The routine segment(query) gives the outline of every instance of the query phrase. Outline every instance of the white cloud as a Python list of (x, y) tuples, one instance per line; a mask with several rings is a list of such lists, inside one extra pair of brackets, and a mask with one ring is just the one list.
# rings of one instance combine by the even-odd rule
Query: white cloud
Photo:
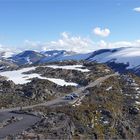
[(92, 41), (90, 38), (83, 38), (79, 36), (73, 36), (65, 32), (64, 32), (60, 34), (60, 39), (56, 40), (57, 41), (52, 41), (43, 43), (38, 41), (31, 41), (27, 40), (25, 41), (25, 45), (23, 46), (24, 50), (26, 48), (34, 50), (42, 51), (43, 50), (45, 51), (50, 50), (54, 50), (54, 49), (58, 50), (62, 50), (73, 51), (79, 53), (85, 53), (100, 49), (111, 48), (128, 47), (140, 47), (140, 40), (128, 41), (123, 41), (111, 42), (107, 42), (103, 40), (101, 40), (97, 42)]
[(91, 39), (87, 38), (83, 38), (79, 36), (72, 36), (69, 34), (65, 32), (64, 32), (62, 33), (61, 34), (61, 38), (55, 41), (48, 42), (43, 44), (43, 50), (59, 49), (71, 51), (82, 53), (84, 52), (88, 52), (95, 49), (94, 48), (93, 49), (94, 43)]
[(96, 35), (103, 37), (106, 37), (110, 35), (110, 30), (108, 28), (102, 29), (99, 27), (97, 27), (93, 29), (93, 33)]
[(43, 44), (44, 43), (42, 43), (39, 41), (37, 41), (25, 40), (23, 46), (20, 47), (21, 50), (26, 50), (24, 49), (28, 50), (32, 50), (37, 51), (35, 50), (40, 50)]
[(103, 48), (107, 47), (107, 43), (103, 40), (102, 40), (98, 42), (97, 45), (99, 48)]
[(61, 35), (63, 38), (68, 38), (69, 37), (69, 33), (65, 32), (62, 32)]
[(137, 7), (133, 9), (134, 11), (139, 12), (140, 12), (140, 7)]
[[(19, 51), (28, 50), (40, 51), (53, 50), (64, 50), (76, 52), (81, 53), (86, 53), (94, 50), (94, 46), (95, 46), (93, 41), (89, 38), (85, 38), (78, 36), (73, 36), (70, 34), (66, 32), (62, 32), (60, 35), (60, 38), (58, 40), (46, 42), (34, 41), (28, 40), (28, 39), (23, 42), (23, 45), (18, 46), (17, 49), (19, 53)], [(5, 50), (7, 50), (4, 48), (10, 48), (12, 49), (11, 50), (15, 47), (9, 46), (11, 47), (6, 47), (0, 44), (0, 51)], [(9, 50), (10, 50), (10, 49), (7, 49)]]
[(111, 42), (106, 42), (102, 40), (101, 41), (97, 43), (99, 47), (99, 49), (104, 48), (113, 48), (126, 47), (140, 47), (140, 40), (129, 41), (125, 41)]
[(0, 52), (3, 52), (8, 51), (6, 52), (10, 51), (14, 51), (16, 49), (11, 47), (13, 49), (10, 49), (10, 46), (7, 46), (0, 44)]

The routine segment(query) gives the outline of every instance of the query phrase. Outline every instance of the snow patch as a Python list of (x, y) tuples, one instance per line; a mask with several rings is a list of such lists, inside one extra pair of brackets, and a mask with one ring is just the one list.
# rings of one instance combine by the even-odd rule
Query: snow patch
[(112, 89), (112, 86), (111, 86), (107, 88), (106, 91), (108, 91)]
[(1, 76), (7, 77), (7, 80), (11, 80), (16, 84), (25, 84), (32, 81), (30, 80), (33, 78), (45, 79), (50, 81), (61, 86), (77, 86), (78, 84), (71, 82), (66, 82), (66, 81), (62, 79), (50, 78), (43, 77), (36, 73), (28, 74), (26, 74), (24, 73), (32, 70), (34, 70), (37, 68), (35, 67), (27, 67), (29, 68), (25, 68), (18, 70), (11, 71), (1, 72), (0, 73)]
[(48, 80), (61, 86), (78, 86), (78, 84), (71, 82), (66, 82), (65, 80), (54, 78), (45, 78)]
[(136, 101), (135, 103), (138, 105), (140, 105), (140, 102)]
[(27, 64), (32, 64), (32, 63), (29, 57), (26, 58)]
[(49, 67), (55, 69), (59, 69), (57, 68), (61, 69), (74, 70), (80, 71), (83, 72), (89, 72), (91, 70), (86, 69), (82, 69), (83, 67), (83, 65), (70, 65), (64, 66), (52, 65), (48, 65), (44, 67)]
[(27, 79), (34, 77), (32, 76), (34, 75), (29, 74), (31, 75), (24, 74), (22, 73), (27, 72), (31, 70), (35, 70), (35, 67), (28, 67), (30, 68), (25, 68), (18, 70), (10, 71), (0, 72), (0, 75), (8, 78), (7, 79), (7, 80), (11, 80), (16, 84), (24, 84), (29, 82), (31, 81)]

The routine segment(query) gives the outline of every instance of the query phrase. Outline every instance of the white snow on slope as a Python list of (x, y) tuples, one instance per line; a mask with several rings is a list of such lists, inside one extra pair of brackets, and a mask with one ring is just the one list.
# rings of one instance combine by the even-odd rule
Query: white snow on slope
[(138, 101), (134, 102), (138, 105), (140, 105), (140, 102)]
[(31, 70), (35, 70), (35, 67), (28, 67), (30, 68), (25, 68), (18, 70), (10, 71), (0, 72), (0, 75), (3, 76), (7, 77), (7, 80), (11, 80), (16, 84), (24, 84), (28, 82), (29, 82), (31, 81), (27, 79), (32, 78), (33, 78), (33, 75), (22, 74), (24, 73), (22, 72), (27, 72)]
[(110, 91), (112, 88), (112, 86), (111, 86), (107, 88), (106, 91)]
[(90, 60), (95, 61), (102, 63), (104, 63), (112, 60), (116, 62), (116, 63), (120, 63), (129, 64), (129, 67), (126, 68), (129, 69), (134, 68), (140, 65), (140, 48), (136, 47), (131, 47), (127, 48), (120, 48), (116, 50), (118, 51), (112, 52), (105, 52), (101, 54), (97, 55)]
[(62, 79), (50, 78), (43, 77), (36, 73), (30, 74), (22, 74), (25, 72), (32, 71), (30, 70), (34, 70), (37, 68), (35, 67), (27, 67), (29, 68), (25, 68), (18, 70), (10, 71), (0, 72), (0, 75), (3, 76), (7, 77), (7, 80), (11, 80), (16, 84), (25, 84), (32, 81), (30, 79), (34, 78), (45, 79), (50, 81), (61, 86), (77, 86), (77, 84), (75, 83), (70, 82), (66, 82), (66, 81)]
[(4, 56), (2, 57), (6, 58), (10, 57), (15, 53), (11, 52), (5, 52)]
[(32, 64), (32, 62), (29, 57), (26, 58), (27, 64)]
[(58, 69), (58, 68), (62, 69), (71, 70), (75, 70), (83, 72), (89, 72), (91, 70), (85, 69), (81, 69), (84, 67), (81, 65), (70, 65), (64, 66), (52, 65), (48, 65), (44, 67), (49, 67), (54, 69)]
[(48, 80), (61, 86), (65, 86), (63, 85), (68, 86), (78, 86), (78, 84), (71, 82), (66, 82), (66, 81), (62, 79), (52, 78), (45, 78)]

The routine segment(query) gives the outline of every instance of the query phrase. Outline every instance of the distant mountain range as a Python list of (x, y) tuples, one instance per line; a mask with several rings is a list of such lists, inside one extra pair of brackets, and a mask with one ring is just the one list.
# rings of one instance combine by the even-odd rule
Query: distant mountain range
[(0, 66), (3, 61), (6, 61), (6, 65), (8, 62), (16, 65), (26, 65), (46, 63), (51, 62), (64, 61), (68, 61), (73, 60), (78, 61), (82, 60), (89, 61), (94, 61), (100, 63), (104, 63), (106, 64), (115, 70), (121, 72), (125, 72), (130, 71), (138, 75), (140, 75), (140, 48), (132, 47), (128, 47), (126, 48), (107, 49), (103, 49), (88, 53), (83, 54), (79, 54), (77, 53), (64, 50), (56, 50), (44, 51), (38, 52), (29, 50), (21, 52), (22, 53), (17, 54), (13, 54), (9, 52), (4, 52), (0, 53), (0, 57), (1, 61), (0, 62)]

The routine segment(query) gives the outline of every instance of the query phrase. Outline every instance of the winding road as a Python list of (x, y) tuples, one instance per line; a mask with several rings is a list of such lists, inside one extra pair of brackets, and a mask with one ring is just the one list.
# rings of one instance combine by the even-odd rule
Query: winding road
[[(12, 123), (2, 128), (0, 128), (0, 139), (6, 137), (8, 135), (13, 134), (15, 135), (20, 133), (28, 128), (40, 120), (40, 118), (35, 116), (25, 114), (21, 114), (11, 113), (11, 111), (19, 110), (21, 108), (19, 107), (15, 107), (17, 108), (0, 109), (0, 123), (6, 119), (7, 119), (12, 116), (19, 117), (23, 117), (23, 119), (19, 121)], [(72, 101), (70, 100), (65, 100), (63, 95), (63, 97), (59, 97), (50, 101), (49, 101), (42, 103), (34, 105), (22, 107), (22, 109), (29, 109), (40, 106), (45, 106), (49, 107), (54, 105), (71, 104)], [(84, 87), (82, 87), (75, 91), (73, 92), (79, 94), (79, 98), (81, 96), (83, 96), (83, 91), (90, 87), (93, 87), (103, 82), (107, 79), (113, 76), (117, 76), (120, 74), (116, 73), (114, 74), (106, 75), (106, 76), (98, 78), (98, 79), (88, 85)]]

